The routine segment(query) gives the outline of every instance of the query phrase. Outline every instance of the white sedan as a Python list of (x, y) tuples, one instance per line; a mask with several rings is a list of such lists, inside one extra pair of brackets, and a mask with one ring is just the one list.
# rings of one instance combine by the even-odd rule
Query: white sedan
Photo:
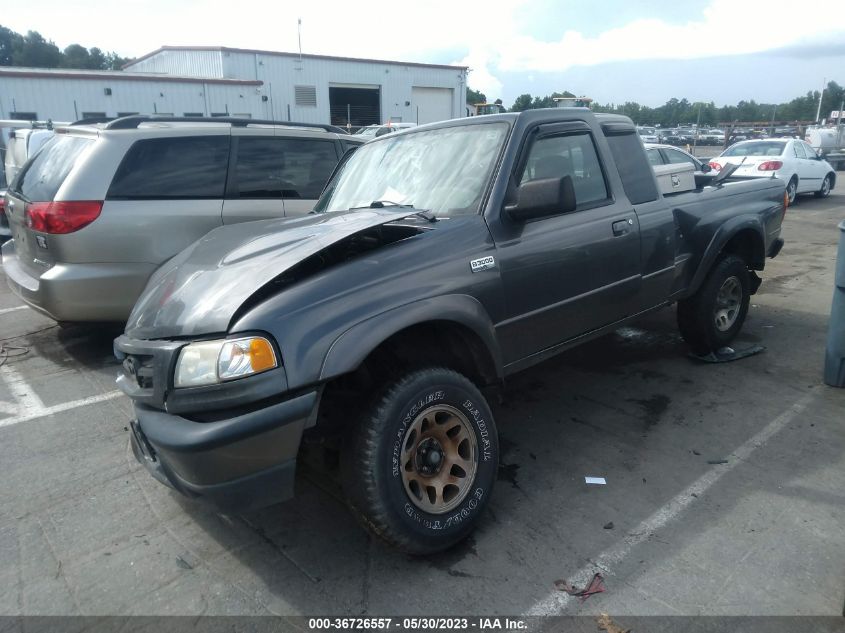
[(827, 197), (835, 185), (836, 175), (830, 164), (818, 155), (808, 143), (797, 139), (779, 138), (772, 139), (743, 141), (735, 144), (710, 161), (710, 165), (715, 171), (719, 171), (728, 163), (740, 166), (733, 174), (740, 177), (776, 177), (785, 181), (790, 204), (794, 201), (798, 193), (813, 193), (818, 197)]

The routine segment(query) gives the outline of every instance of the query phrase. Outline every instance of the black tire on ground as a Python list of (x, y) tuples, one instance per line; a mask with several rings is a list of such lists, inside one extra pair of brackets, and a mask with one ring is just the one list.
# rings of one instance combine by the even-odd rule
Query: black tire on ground
[(745, 261), (736, 255), (727, 255), (719, 259), (707, 276), (696, 294), (678, 303), (677, 314), (678, 325), (682, 336), (696, 354), (705, 354), (729, 345), (741, 329), (747, 314), (750, 301), (750, 275)]
[(786, 187), (786, 191), (788, 196), (789, 205), (795, 204), (797, 200), (797, 192), (798, 180), (797, 176), (793, 176), (788, 183)]
[(813, 193), (816, 198), (825, 198), (829, 196), (831, 191), (832, 185), (832, 178), (830, 174), (825, 176), (825, 177), (821, 186), (820, 190)]
[(467, 537), (475, 527), (490, 497), (497, 474), (499, 451), (496, 427), (488, 404), (474, 384), (457, 372), (443, 368), (428, 368), (409, 372), (385, 385), (352, 431), (350, 440), (341, 451), (341, 473), (348, 502), (353, 512), (370, 532), (402, 551), (417, 555), (429, 554), (446, 549)]

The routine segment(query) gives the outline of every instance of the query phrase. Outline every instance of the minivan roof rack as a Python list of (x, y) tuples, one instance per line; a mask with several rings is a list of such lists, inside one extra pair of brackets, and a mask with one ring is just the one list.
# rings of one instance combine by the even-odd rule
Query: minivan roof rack
[(185, 117), (142, 115), (133, 115), (116, 119), (106, 124), (105, 129), (113, 130), (118, 129), (134, 129), (143, 123), (150, 122), (215, 123), (228, 123), (234, 127), (245, 127), (252, 124), (285, 126), (283, 127), (312, 128), (321, 129), (332, 133), (347, 134), (346, 130), (337, 126), (319, 123), (310, 123), (227, 117)]

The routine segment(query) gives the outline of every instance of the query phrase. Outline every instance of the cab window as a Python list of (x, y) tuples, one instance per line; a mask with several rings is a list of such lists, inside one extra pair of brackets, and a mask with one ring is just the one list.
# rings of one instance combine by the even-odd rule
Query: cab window
[(578, 208), (592, 207), (609, 198), (606, 183), (592, 138), (588, 133), (575, 134), (540, 138), (532, 145), (519, 184), (535, 180), (568, 176), (572, 178)]

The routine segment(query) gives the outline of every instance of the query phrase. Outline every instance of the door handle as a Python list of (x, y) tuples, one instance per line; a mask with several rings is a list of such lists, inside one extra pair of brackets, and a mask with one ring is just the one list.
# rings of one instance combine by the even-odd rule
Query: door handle
[(629, 218), (629, 219), (613, 222), (612, 226), (613, 236), (622, 236), (628, 234), (630, 230), (630, 228), (633, 224), (633, 220)]

